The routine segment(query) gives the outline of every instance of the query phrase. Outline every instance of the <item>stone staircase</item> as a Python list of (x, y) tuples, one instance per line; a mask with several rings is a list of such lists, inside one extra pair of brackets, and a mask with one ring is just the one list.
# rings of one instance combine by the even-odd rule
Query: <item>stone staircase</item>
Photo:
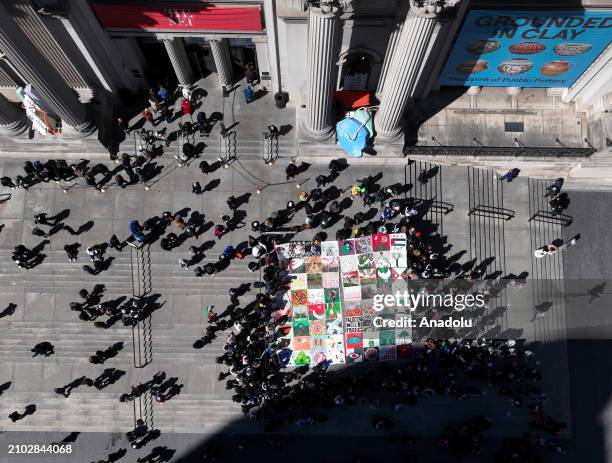
[[(149, 398), (143, 398), (142, 405), (150, 425), (164, 432), (184, 432), (213, 433), (241, 417), (240, 407), (231, 401), (231, 392), (216, 384), (218, 371), (214, 358), (222, 353), (225, 336), (222, 332), (212, 343), (199, 350), (193, 349), (193, 343), (203, 335), (207, 323), (204, 316), (200, 317), (201, 322), (175, 321), (162, 312), (172, 307), (163, 305), (151, 315), (152, 362), (142, 369), (134, 369), (134, 350), (132, 329), (119, 322), (107, 329), (96, 328), (93, 323), (79, 320), (78, 313), (69, 311), (68, 302), (79, 300), (77, 293), (81, 287), (91, 289), (95, 283), (107, 286), (102, 300), (132, 296), (132, 266), (129, 252), (110, 252), (115, 258), (109, 270), (94, 277), (85, 273), (80, 266), (87, 260), (85, 255), (76, 263), (68, 262), (63, 251), (50, 251), (42, 264), (31, 270), (20, 270), (11, 259), (9, 251), (0, 251), (0, 291), (11, 293), (37, 293), (56, 297), (53, 320), (34, 321), (29, 317), (10, 316), (0, 319), (0, 369), (9, 372), (8, 376), (0, 374), (0, 383), (17, 370), (27, 374), (32, 364), (43, 364), (44, 369), (73, 371), (72, 376), (59, 384), (32, 386), (33, 391), (14, 390), (14, 384), (0, 396), (0, 418), (33, 402), (37, 408), (35, 413), (14, 424), (4, 417), (0, 419), (0, 431), (50, 431), (125, 432), (134, 428), (135, 406), (139, 402), (123, 404), (118, 401), (119, 394), (129, 391), (130, 383), (150, 379), (156, 371), (166, 371), (169, 377), (178, 376), (178, 384), (185, 384), (185, 390), (161, 406)], [(228, 302), (227, 289), (254, 280), (259, 276), (248, 271), (246, 262), (236, 261), (218, 275), (200, 279), (177, 265), (177, 258), (186, 256), (186, 252), (164, 252), (154, 251), (150, 253), (151, 294), (160, 294), (159, 303), (173, 296), (201, 295), (202, 307), (175, 306), (175, 310), (202, 311), (204, 305), (215, 304), (221, 310)], [(115, 383), (102, 391), (83, 387), (78, 388), (66, 399), (50, 391), (85, 373), (93, 379), (106, 368), (116, 368), (128, 372)], [(88, 359), (96, 350), (105, 349), (118, 342), (124, 342), (123, 350), (103, 365), (89, 366)], [(31, 348), (42, 340), (54, 344), (54, 354), (48, 358), (32, 358)], [(205, 384), (198, 384), (191, 374), (197, 367), (205, 377)], [(210, 253), (200, 264), (218, 261), (218, 254)], [(18, 304), (18, 311), (26, 309)], [(61, 297), (65, 305), (57, 301)]]
[[(100, 391), (90, 392), (74, 391), (67, 400), (52, 392), (36, 392), (35, 397), (30, 393), (4, 393), (0, 404), (0, 414), (4, 417), (15, 409), (22, 410), (29, 404), (35, 403), (37, 408), (35, 413), (15, 423), (3, 418), (0, 422), (0, 431), (56, 431), (72, 432), (76, 430), (85, 430), (89, 432), (119, 432), (124, 433), (134, 428), (134, 403), (121, 403), (118, 399), (119, 394)], [(215, 432), (233, 421), (241, 418), (242, 414), (239, 406), (227, 398), (203, 394), (181, 394), (161, 405), (153, 404), (152, 428), (165, 432), (190, 432), (200, 433)]]
[[(0, 341), (0, 362), (36, 362), (30, 349), (36, 344), (45, 341), (52, 343), (56, 351), (50, 359), (57, 362), (88, 364), (88, 358), (97, 350), (103, 350), (118, 342), (123, 342), (123, 347), (117, 356), (108, 361), (106, 365), (120, 368), (133, 367), (132, 329), (117, 323), (120, 328), (102, 329), (94, 328), (91, 322), (78, 321), (74, 323), (59, 322), (50, 327), (41, 322), (12, 322), (2, 330)], [(153, 359), (155, 363), (180, 364), (214, 364), (214, 358), (221, 355), (225, 336), (220, 335), (210, 344), (199, 350), (195, 350), (192, 345), (202, 334), (204, 330), (190, 325), (177, 325), (170, 329), (153, 325)]]
[[(1, 138), (3, 142), (0, 154), (3, 158), (14, 158), (18, 157), (25, 158), (47, 159), (51, 158), (72, 159), (80, 159), (84, 157), (83, 153), (86, 148), (88, 159), (108, 160), (108, 151), (98, 142), (88, 144), (85, 146), (77, 141), (59, 142), (54, 140), (50, 141), (46, 139), (38, 143), (36, 139), (24, 143), (16, 139)], [(239, 133), (235, 147), (236, 155), (242, 160), (263, 159), (263, 142), (257, 138), (241, 138)], [(203, 142), (207, 145), (200, 157), (201, 160), (214, 160), (219, 156), (220, 143), (216, 133), (208, 137), (196, 138), (196, 143)], [(295, 141), (293, 137), (287, 136), (278, 138), (278, 154), (282, 157), (292, 157), (296, 155)], [(174, 162), (172, 156), (177, 150), (176, 142), (172, 142), (160, 159)], [(132, 138), (122, 144), (121, 150), (131, 153), (134, 149)]]
[[(129, 253), (110, 253), (115, 258), (109, 270), (93, 277), (82, 270), (82, 265), (87, 262), (82, 255), (78, 263), (67, 262), (64, 251), (45, 251), (47, 257), (43, 263), (31, 270), (23, 270), (17, 267), (11, 258), (11, 251), (0, 251), (0, 288), (11, 289), (11, 291), (24, 290), (34, 290), (38, 292), (61, 292), (74, 293), (76, 301), (79, 284), (86, 287), (104, 283), (109, 294), (132, 294), (132, 270)], [(204, 278), (196, 277), (192, 271), (187, 271), (179, 267), (177, 263), (178, 259), (187, 256), (186, 252), (154, 252), (150, 253), (152, 292), (163, 294), (182, 293), (200, 290), (203, 295), (213, 295), (226, 294), (229, 287), (254, 280), (256, 275), (247, 270), (247, 261), (234, 261), (220, 274)], [(203, 265), (209, 262), (218, 262), (219, 253), (209, 253), (198, 265)]]

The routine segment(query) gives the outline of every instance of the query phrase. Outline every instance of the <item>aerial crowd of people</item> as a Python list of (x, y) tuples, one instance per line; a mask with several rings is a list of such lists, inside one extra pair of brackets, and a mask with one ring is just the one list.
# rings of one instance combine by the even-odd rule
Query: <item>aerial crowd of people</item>
[[(416, 280), (451, 279), (483, 280), (488, 272), (486, 263), (459, 264), (456, 256), (449, 256), (435, 225), (425, 219), (429, 203), (409, 197), (409, 186), (398, 183), (383, 186), (381, 173), (353, 181), (348, 189), (340, 189), (334, 184), (348, 166), (345, 160), (331, 160), (326, 173), (316, 176), (314, 189), (300, 188), (294, 201), (250, 222), (249, 240), (225, 246), (217, 261), (204, 261), (204, 253), (237, 228), (245, 226), (246, 213), (240, 209), (249, 199), (249, 195), (226, 197), (227, 212), (213, 222), (196, 210), (189, 216), (168, 210), (141, 222), (133, 219), (124, 237), (110, 236), (107, 242), (90, 244), (85, 250), (92, 264), (82, 265), (86, 273), (96, 275), (112, 267), (111, 251), (122, 252), (127, 245), (139, 248), (158, 242), (163, 251), (170, 252), (190, 241), (189, 255), (178, 258), (178, 266), (204, 278), (221, 273), (236, 260), (244, 260), (257, 281), (261, 277), (260, 291), (249, 301), (250, 284), (228, 288), (230, 304), (222, 311), (209, 306), (207, 331), (192, 347), (202, 350), (218, 336), (225, 336), (224, 350), (216, 361), (227, 369), (218, 376), (247, 416), (263, 423), (267, 431), (324, 424), (345, 409), (360, 407), (377, 411), (371, 427), (397, 441), (412, 442), (413, 438), (401, 426), (402, 414), (434, 397), (450, 397), (460, 400), (476, 400), (492, 390), (512, 409), (522, 409), (530, 418), (523, 437), (509, 440), (490, 462), (539, 462), (537, 447), (544, 446), (557, 454), (566, 452), (557, 439), (566, 425), (543, 412), (547, 398), (538, 383), (542, 379), (532, 352), (512, 339), (502, 340), (450, 338), (441, 339), (430, 333), (417, 341), (407, 361), (367, 368), (336, 370), (327, 361), (310, 367), (286, 368), (286, 353), (277, 341), (282, 335), (286, 317), (284, 296), (292, 281), (274, 247), (314, 229), (313, 243), (328, 239), (327, 230), (344, 220), (333, 236), (336, 240), (382, 233), (406, 233), (408, 240), (408, 278)], [(123, 153), (112, 158), (118, 165), (112, 169), (101, 163), (90, 166), (88, 160), (75, 163), (59, 160), (24, 162), (23, 175), (1, 177), (0, 182), (6, 188), (29, 188), (40, 182), (56, 182), (65, 192), (76, 186), (94, 188), (102, 194), (109, 188), (149, 183), (160, 171), (154, 162), (171, 142), (198, 132), (209, 134), (215, 122), (205, 116), (181, 126), (177, 133), (166, 134), (166, 129), (137, 131), (142, 141), (133, 156)], [(81, 289), (69, 308), (78, 313), (78, 318), (104, 330), (119, 322), (133, 327), (160, 307), (155, 298), (135, 296), (104, 300), (105, 285), (96, 285), (93, 290)], [(75, 230), (64, 223), (68, 213), (45, 211), (33, 216), (32, 234), (45, 239), (31, 250), (21, 243), (14, 247), (13, 261), (25, 271), (45, 263), (44, 248), (56, 234), (81, 235), (94, 225), (88, 222)], [(485, 413), (442, 428), (438, 444), (458, 457), (481, 454), (485, 448), (483, 433), (496, 424)], [(148, 382), (134, 385), (117, 399), (126, 404), (149, 392), (160, 405), (180, 394), (182, 385), (161, 371)], [(126, 373), (111, 367), (95, 378), (81, 377), (55, 388), (55, 393), (67, 399), (76, 387), (94, 387), (101, 390), (120, 379)], [(148, 93), (150, 106), (143, 113), (144, 121), (171, 122), (173, 94), (162, 87)], [(134, 448), (141, 448), (160, 434), (140, 420), (126, 436)], [(91, 354), (88, 362), (101, 365), (122, 351), (122, 342)], [(176, 160), (179, 167), (187, 167), (201, 152), (196, 144), (186, 143)], [(563, 209), (560, 178), (546, 191), (554, 215)], [(500, 284), (519, 284), (523, 277), (507, 275), (500, 280), (489, 280), (481, 289), (491, 297)], [(191, 115), (199, 103), (191, 91), (181, 90), (181, 115)], [(295, 178), (309, 167), (292, 160), (286, 168), (287, 181)], [(197, 173), (207, 175), (224, 166), (222, 159), (210, 164), (201, 160)], [(54, 356), (54, 346), (47, 341), (33, 347), (34, 356)], [(80, 243), (64, 245), (68, 261), (77, 262)], [(347, 209), (361, 201), (364, 207), (378, 206), (374, 214), (362, 211), (351, 213)], [(35, 408), (13, 412), (8, 417), (15, 422), (35, 412)], [(223, 460), (212, 446), (204, 452), (204, 461)], [(129, 125), (120, 117), (117, 125), (126, 135), (132, 131)], [(192, 188), (193, 195), (204, 193), (197, 179)], [(197, 239), (212, 230), (212, 239), (201, 244)], [(428, 172), (422, 172), (418, 181), (428, 182)], [(141, 461), (166, 461), (156, 457)]]

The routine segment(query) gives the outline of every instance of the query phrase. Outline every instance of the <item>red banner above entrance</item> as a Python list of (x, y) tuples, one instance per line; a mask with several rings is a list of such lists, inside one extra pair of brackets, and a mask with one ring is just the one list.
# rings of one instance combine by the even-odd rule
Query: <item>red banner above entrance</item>
[(260, 5), (230, 7), (192, 3), (152, 4), (131, 4), (127, 5), (103, 3), (94, 3), (93, 8), (104, 28), (121, 29), (191, 31), (232, 31), (261, 32), (263, 28)]

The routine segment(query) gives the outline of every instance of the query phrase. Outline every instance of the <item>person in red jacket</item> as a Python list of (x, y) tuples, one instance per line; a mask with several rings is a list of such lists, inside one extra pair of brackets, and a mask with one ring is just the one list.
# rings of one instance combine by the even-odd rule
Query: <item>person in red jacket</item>
[(153, 122), (153, 116), (149, 109), (150, 108), (145, 108), (142, 114), (144, 120), (149, 122)]
[(191, 115), (193, 110), (192, 106), (188, 99), (184, 98), (182, 98), (181, 103), (181, 108), (183, 115), (187, 114)]

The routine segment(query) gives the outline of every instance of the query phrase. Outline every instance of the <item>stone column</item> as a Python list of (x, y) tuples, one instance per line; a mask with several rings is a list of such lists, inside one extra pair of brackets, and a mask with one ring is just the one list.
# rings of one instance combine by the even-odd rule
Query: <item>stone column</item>
[(167, 52), (176, 75), (179, 84), (185, 86), (190, 86), (193, 82), (193, 74), (182, 39), (179, 37), (164, 37), (162, 40)]
[(407, 2), (402, 2), (402, 6), (395, 19), (396, 22), (390, 34), (388, 43), (383, 61), (383, 65), (381, 71), (376, 91), (376, 95), (380, 98), (384, 87), (386, 77), (396, 49), (406, 18)]
[(427, 58), (427, 50), (434, 31), (438, 15), (449, 8), (457, 4), (460, 0), (410, 0), (410, 8), (398, 40), (397, 47), (387, 73), (381, 97), (381, 103), (375, 118), (375, 128), (379, 141), (392, 141), (398, 138), (402, 132), (401, 124), (404, 112), (415, 90), (420, 69)]
[(28, 126), (25, 115), (23, 111), (19, 111), (16, 105), (8, 101), (4, 96), (0, 94), (0, 135), (17, 135), (22, 133), (26, 130)]
[(268, 55), (269, 68), (271, 81), (272, 92), (278, 92), (282, 90), (280, 77), (281, 79), (278, 45), (276, 6), (274, 0), (264, 0), (264, 15), (265, 15)]
[(225, 86), (228, 87), (234, 83), (234, 75), (232, 61), (228, 43), (226, 39), (210, 39), (209, 41), (211, 48), (221, 87)]
[(48, 62), (29, 40), (13, 20), (5, 7), (0, 2), (0, 48), (5, 54), (10, 63), (15, 67), (28, 84), (31, 84), (36, 93), (62, 120), (66, 124), (71, 126), (80, 134), (87, 135), (95, 130), (95, 126), (88, 118), (86, 108), (79, 100), (76, 93), (66, 83), (62, 77)]
[(303, 129), (306, 135), (315, 140), (324, 140), (330, 137), (334, 130), (332, 118), (332, 102), (336, 79), (337, 67), (336, 63), (337, 57), (337, 44), (340, 33), (338, 9), (322, 3), (321, 7), (311, 7), (309, 11), (307, 54), (306, 107), (303, 122)]

